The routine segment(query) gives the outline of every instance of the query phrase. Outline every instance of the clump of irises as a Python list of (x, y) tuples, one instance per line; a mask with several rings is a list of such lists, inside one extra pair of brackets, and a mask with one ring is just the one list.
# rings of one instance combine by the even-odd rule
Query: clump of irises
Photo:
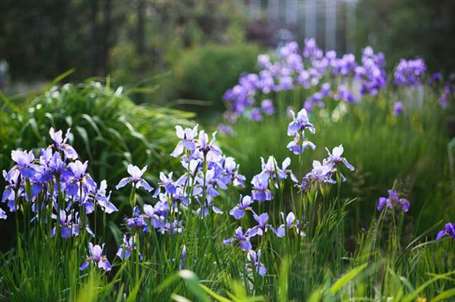
[[(263, 245), (264, 238), (270, 234), (279, 238), (290, 236), (305, 236), (303, 220), (303, 215), (297, 216), (297, 208), (294, 204), (294, 210), (286, 213), (280, 211), (279, 218), (274, 226), (271, 217), (274, 213), (258, 212), (255, 208), (261, 208), (261, 203), (278, 203), (277, 197), (285, 186), (287, 182), (303, 193), (323, 185), (338, 183), (334, 176), (338, 175), (341, 180), (345, 179), (339, 168), (340, 164), (352, 172), (355, 168), (342, 156), (344, 151), (343, 146), (341, 145), (336, 147), (331, 151), (327, 149), (328, 156), (320, 162), (314, 161), (312, 170), (306, 174), (299, 180), (291, 168), (291, 160), (288, 156), (281, 164), (271, 155), (267, 160), (261, 159), (261, 171), (253, 177), (251, 181), (252, 189), (249, 195), (241, 196), (238, 203), (228, 212), (236, 221), (248, 220), (246, 216), (250, 215), (255, 224), (244, 230), (241, 225), (235, 229), (233, 236), (224, 240), (224, 244), (236, 246), (247, 254), (250, 268), (262, 276), (266, 275), (267, 269), (260, 259), (263, 250), (254, 248), (252, 242), (253, 238), (259, 247)], [(304, 130), (315, 133), (315, 128), (309, 120), (308, 112), (303, 107), (296, 116), (292, 111), (292, 120), (288, 126), (288, 135), (295, 138), (287, 147), (293, 154), (301, 156), (302, 152), (309, 146), (314, 149), (315, 145), (305, 139)]]
[(394, 73), (394, 83), (398, 86), (414, 86), (421, 85), (426, 71), (426, 67), (425, 62), (419, 58), (414, 60), (408, 60), (402, 59), (396, 67)]
[[(254, 121), (261, 121), (265, 115), (271, 115), (276, 113), (275, 107), (284, 107), (278, 102), (283, 102), (286, 98), (276, 97), (282, 92), (298, 90), (305, 91), (306, 96), (301, 102), (302, 107), (309, 111), (326, 106), (327, 101), (332, 100), (354, 104), (361, 101), (364, 96), (376, 96), (389, 85), (394, 85), (398, 87), (414, 87), (421, 86), (424, 82), (427, 69), (424, 61), (420, 58), (409, 60), (402, 59), (395, 68), (392, 75), (388, 76), (385, 69), (385, 59), (382, 53), (374, 51), (370, 46), (363, 49), (360, 58), (356, 58), (354, 54), (338, 55), (334, 50), (324, 51), (317, 47), (315, 39), (306, 39), (301, 50), (296, 42), (291, 42), (279, 48), (273, 54), (262, 54), (258, 56), (258, 65), (260, 72), (245, 74), (240, 77), (237, 84), (225, 92), (224, 98), (228, 109), (225, 114), (225, 118), (228, 123), (232, 123), (242, 116)], [(454, 86), (448, 84), (442, 89), (440, 101), (441, 106), (446, 107), (449, 99), (453, 96)], [(442, 74), (430, 77), (430, 83), (434, 84), (442, 81)], [(402, 111), (398, 108), (393, 112), (397, 115)]]
[[(2, 196), (1, 202), (6, 204), (10, 213), (21, 211), (26, 215), (31, 215), (32, 225), (37, 225), (43, 228), (48, 235), (66, 240), (86, 234), (90, 237), (95, 237), (88, 217), (98, 210), (108, 215), (119, 210), (110, 200), (110, 194), (107, 190), (106, 180), (97, 184), (88, 172), (88, 162), (80, 160), (77, 151), (68, 143), (72, 135), (69, 128), (63, 136), (62, 130), (56, 131), (52, 127), (49, 131), (51, 143), (48, 147), (37, 150), (13, 150), (10, 156), (15, 165), (8, 171), (3, 171), (3, 176), (6, 182), (6, 186)], [(90, 243), (88, 260), (80, 269), (86, 268), (90, 263), (94, 263), (104, 270), (110, 270), (109, 262), (106, 257), (101, 255), (102, 248), (98, 245)], [(7, 216), (5, 211), (1, 210), (0, 217), (6, 220)]]

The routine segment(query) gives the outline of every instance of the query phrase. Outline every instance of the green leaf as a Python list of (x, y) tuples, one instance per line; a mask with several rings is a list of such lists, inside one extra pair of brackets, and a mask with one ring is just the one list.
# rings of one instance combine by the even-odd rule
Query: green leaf
[(420, 286), (414, 291), (403, 298), (402, 302), (410, 302), (417, 298), (418, 294), (424, 290), (427, 287), (436, 281), (440, 279), (443, 279), (450, 275), (455, 273), (455, 271), (453, 271), (445, 274), (437, 275), (433, 278), (427, 281)]
[(334, 295), (351, 281), (356, 277), (366, 268), (368, 264), (366, 263), (352, 269), (341, 277), (331, 286), (330, 291)]
[(443, 301), (449, 300), (447, 299), (455, 296), (455, 288), (444, 291), (444, 292), (441, 293), (434, 298), (433, 297), (432, 302)]

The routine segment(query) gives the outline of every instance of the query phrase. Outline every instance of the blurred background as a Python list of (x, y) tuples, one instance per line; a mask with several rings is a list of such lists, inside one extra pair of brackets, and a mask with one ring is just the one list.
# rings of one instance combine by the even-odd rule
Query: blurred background
[(322, 48), (359, 54), (360, 49), (368, 45), (385, 53), (388, 66), (392, 68), (399, 58), (420, 56), (424, 58), (430, 70), (448, 73), (455, 69), (455, 0), (299, 0), (134, 0), (130, 1), (108, 0), (44, 0), (40, 1), (4, 0), (0, 4), (0, 89), (8, 94), (22, 93), (37, 87), (69, 70), (74, 70), (65, 81), (74, 81), (92, 77), (110, 77), (112, 83), (139, 88), (133, 98), (137, 102), (152, 102), (162, 105), (197, 105), (196, 111), (219, 111), (223, 110), (222, 97), (224, 91), (235, 83), (240, 73), (253, 70), (256, 66), (256, 56), (262, 50), (290, 40), (302, 43), (305, 38), (314, 37)]

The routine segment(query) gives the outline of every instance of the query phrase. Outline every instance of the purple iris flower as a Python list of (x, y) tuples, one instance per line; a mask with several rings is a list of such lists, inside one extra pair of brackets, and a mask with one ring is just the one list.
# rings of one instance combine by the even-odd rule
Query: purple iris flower
[(288, 76), (283, 76), (279, 78), (279, 82), (277, 86), (276, 87), (276, 91), (284, 91), (293, 89), (294, 86), (292, 77)]
[(313, 167), (311, 171), (307, 175), (307, 177), (314, 181), (322, 183), (335, 183), (335, 181), (331, 179), (332, 173), (333, 168), (331, 164), (322, 164), (318, 161), (313, 161)]
[(218, 132), (227, 135), (232, 135), (234, 132), (233, 128), (230, 126), (226, 124), (220, 123), (217, 128)]
[(266, 233), (269, 228), (273, 231), (274, 231), (273, 227), (269, 224), (268, 225), (269, 216), (267, 213), (263, 213), (259, 215), (255, 214), (254, 212), (253, 217), (257, 223), (257, 225), (252, 228), (251, 227), (251, 232), (252, 236), (262, 236)]
[(63, 138), (63, 134), (61, 130), (57, 131), (54, 130), (54, 128), (50, 128), (49, 133), (50, 136), (54, 146), (57, 150), (62, 151), (67, 159), (77, 159), (78, 155), (74, 148), (70, 145), (66, 143), (69, 138), (71, 134), (70, 129), (68, 129), (65, 135), (65, 138)]
[(232, 157), (224, 157), (224, 159), (222, 162), (223, 174), (224, 172), (225, 176), (229, 178), (229, 182), (232, 182), (233, 186), (238, 187), (244, 187), (245, 181), (246, 180), (245, 176), (241, 175), (238, 170), (239, 170), (239, 166)]
[(165, 190), (167, 194), (172, 195), (176, 193), (176, 186), (174, 183), (173, 179), (172, 178), (173, 174), (171, 171), (168, 175), (164, 174), (166, 173), (160, 172), (160, 184)]
[[(71, 171), (72, 175), (66, 185), (65, 190), (68, 195), (73, 197), (78, 196), (79, 201), (86, 202), (90, 201), (87, 198), (89, 193), (95, 193), (97, 186), (93, 179), (91, 177), (86, 171), (88, 166), (88, 162), (87, 161), (83, 163), (78, 160), (67, 165), (70, 171)], [(87, 203), (88, 207), (86, 207), (87, 213), (92, 212), (93, 208), (93, 203), (91, 202)], [(81, 190), (84, 195), (80, 196)]]
[(312, 123), (309, 121), (307, 112), (303, 107), (298, 113), (296, 117), (295, 113), (291, 110), (289, 110), (293, 120), (289, 123), (287, 132), (288, 136), (292, 136), (295, 138), (286, 146), (290, 151), (297, 155), (301, 154), (306, 148), (310, 148), (315, 149), (316, 146), (311, 142), (305, 139), (304, 130), (308, 129), (311, 133), (315, 133), (315, 129)]
[(296, 134), (291, 142), (288, 143), (287, 148), (291, 152), (296, 155), (302, 154), (305, 150), (309, 148), (313, 150), (316, 148), (316, 145), (308, 140), (302, 139), (302, 137), (300, 134)]
[(208, 161), (217, 161), (219, 160), (222, 153), (218, 146), (215, 144), (216, 138), (216, 132), (212, 134), (212, 138), (209, 142), (208, 134), (204, 131), (200, 131), (198, 137), (198, 141), (196, 142), (197, 150), (202, 153), (202, 158), (204, 158)]
[(252, 245), (250, 241), (250, 239), (254, 236), (251, 229), (249, 229), (244, 233), (242, 229), (242, 227), (239, 227), (235, 230), (234, 237), (223, 240), (223, 242), (225, 245), (237, 243), (242, 250), (247, 251), (251, 250), (252, 249)]
[(111, 191), (108, 195), (107, 192), (107, 184), (106, 180), (102, 180), (104, 181), (101, 181), (100, 185), (95, 195), (95, 200), (96, 200), (98, 204), (105, 213), (110, 214), (119, 210), (118, 209), (113, 203), (110, 202)]
[(431, 84), (437, 84), (443, 81), (443, 74), (440, 72), (434, 72), (431, 76), (429, 82)]
[(7, 184), (3, 193), (2, 196), (1, 202), (3, 203), (8, 202), (8, 206), (10, 210), (10, 211), (14, 212), (16, 210), (16, 206), (15, 202), (16, 198), (16, 189), (21, 191), (21, 188), (18, 188), (18, 184), (19, 178), (20, 173), (18, 169), (12, 168), (11, 170), (7, 172), (8, 171), (3, 170), (3, 176)]
[(436, 240), (440, 240), (442, 238), (446, 236), (449, 236), (455, 239), (455, 224), (453, 223), (447, 223), (441, 231), (439, 231), (436, 237)]
[(183, 129), (181, 126), (177, 125), (176, 128), (176, 134), (177, 136), (180, 140), (173, 152), (171, 154), (172, 157), (178, 157), (186, 150), (193, 152), (195, 149), (195, 139), (198, 133), (198, 129), (197, 131), (198, 126), (197, 125), (193, 128), (189, 128)]
[(20, 174), (24, 177), (29, 178), (33, 177), (36, 173), (36, 165), (33, 163), (35, 159), (34, 155), (32, 151), (27, 151), (16, 150), (12, 151), (11, 156), (12, 160), (16, 163), (17, 168), (20, 172)]
[(137, 166), (129, 164), (127, 168), (128, 174), (129, 172), (130, 177), (128, 177), (122, 178), (115, 188), (118, 190), (126, 186), (127, 184), (132, 183), (135, 188), (142, 188), (148, 192), (152, 191), (152, 187), (142, 178), (143, 175), (147, 169), (147, 166), (143, 167), (141, 171)]
[(393, 113), (395, 116), (399, 116), (403, 113), (404, 109), (403, 103), (399, 101), (398, 101), (394, 103), (393, 109)]
[(261, 111), (259, 108), (255, 107), (253, 108), (252, 108), (250, 113), (250, 117), (252, 121), (260, 121), (262, 120), (262, 116)]
[(136, 206), (136, 207), (133, 208), (132, 212), (132, 216), (130, 217), (125, 218), (125, 221), (128, 228), (134, 230), (138, 230), (142, 231), (146, 233), (148, 231), (148, 227), (147, 223), (144, 218), (145, 215), (142, 215), (140, 208)]
[(288, 136), (295, 136), (297, 133), (302, 132), (307, 129), (312, 133), (315, 133), (315, 129), (312, 123), (309, 121), (307, 111), (304, 109), (302, 109), (297, 113), (297, 117), (295, 114), (291, 109), (290, 111), (293, 121), (289, 124), (287, 132)]
[(257, 252), (253, 250), (249, 250), (247, 256), (248, 260), (250, 261), (253, 266), (255, 271), (261, 276), (263, 277), (266, 275), (267, 271), (266, 267), (265, 266), (261, 261), (261, 250), (258, 250)]
[(273, 115), (275, 111), (273, 104), (273, 103), (270, 99), (266, 99), (261, 102), (261, 106), (262, 112), (263, 112), (267, 115)]
[(326, 151), (328, 152), (328, 158), (327, 158), (323, 161), (324, 165), (331, 165), (334, 167), (339, 164), (341, 163), (347, 168), (352, 171), (356, 170), (355, 169), (347, 160), (346, 158), (342, 157), (342, 155), (344, 151), (344, 149), (342, 145), (333, 148), (331, 153), (326, 147)]
[(126, 221), (128, 228), (133, 229), (142, 229), (145, 233), (147, 229), (147, 225), (143, 217), (141, 216), (134, 216), (136, 217), (131, 217), (126, 219)]
[(399, 194), (396, 190), (390, 189), (392, 190), (388, 190), (388, 197), (381, 197), (378, 199), (377, 206), (377, 210), (380, 211), (384, 209), (384, 208), (388, 208), (391, 209), (395, 207), (399, 207), (402, 211), (406, 213), (408, 212), (410, 207), (410, 203), (407, 199), (403, 198), (400, 198)]
[(278, 228), (274, 229), (275, 234), (280, 238), (285, 237), (288, 230), (294, 229), (297, 234), (304, 237), (305, 233), (301, 230), (301, 222), (297, 219), (296, 218), (294, 213), (293, 212), (289, 212), (285, 217), (283, 212), (281, 212), (280, 215), (284, 223), (279, 226)]
[(303, 54), (304, 58), (315, 59), (317, 59), (321, 57), (322, 56), (322, 52), (318, 47), (315, 40), (312, 38), (308, 39), (305, 39), (304, 46)]
[(120, 258), (122, 260), (127, 260), (131, 255), (135, 247), (134, 241), (133, 237), (128, 235), (124, 234), (123, 239), (123, 241), (116, 254), (116, 256)]
[(164, 200), (162, 201), (158, 201), (154, 206), (146, 204), (143, 207), (144, 213), (146, 217), (150, 219), (152, 225), (155, 229), (160, 230), (164, 233), (166, 231), (167, 217), (170, 212), (169, 204)]
[(255, 176), (254, 176), (251, 182), (253, 186), (252, 195), (253, 200), (261, 202), (266, 201), (268, 201), (272, 199), (272, 192), (268, 189), (269, 183), (269, 178), (267, 174), (265, 173), (261, 173)]
[[(75, 237), (79, 235), (80, 231), (80, 224), (78, 215), (72, 211), (68, 213), (64, 210), (60, 210), (58, 217), (58, 223), (60, 224), (61, 236), (63, 239), (67, 239), (71, 237)], [(56, 229), (55, 226), (52, 230), (52, 236), (55, 236)], [(53, 215), (54, 218), (56, 218), (56, 215)]]
[(451, 96), (455, 91), (455, 87), (448, 84), (446, 84), (440, 97), (439, 98), (439, 103), (441, 107), (442, 108), (444, 109), (448, 107), (449, 105), (449, 101)]
[(339, 87), (338, 85), (336, 96), (335, 94), (335, 99), (336, 99), (347, 102), (348, 103), (352, 103), (356, 102), (356, 99), (354, 95), (350, 89), (346, 86), (344, 85), (340, 85)]
[(84, 263), (80, 266), (80, 270), (82, 271), (88, 268), (88, 267), (90, 263), (91, 262), (97, 266), (98, 268), (102, 269), (107, 272), (111, 270), (111, 265), (109, 261), (105, 255), (103, 255), (104, 243), (102, 246), (98, 245), (93, 245), (90, 241), (89, 243), (89, 255)]
[(247, 195), (240, 199), (239, 205), (238, 203), (234, 208), (230, 209), (232, 210), (228, 213), (232, 216), (237, 220), (243, 218), (247, 210), (251, 210), (251, 206), (254, 202), (249, 195)]
[(7, 219), (7, 215), (5, 211), (4, 210), (0, 208), (0, 219), (6, 220)]
[(266, 163), (262, 157), (261, 158), (262, 173), (263, 173), (267, 174), (268, 178), (273, 178), (286, 179), (287, 175), (286, 174), (286, 170), (289, 166), (291, 161), (289, 157), (284, 160), (282, 164), (282, 168), (280, 169), (276, 160), (273, 156), (269, 156)]

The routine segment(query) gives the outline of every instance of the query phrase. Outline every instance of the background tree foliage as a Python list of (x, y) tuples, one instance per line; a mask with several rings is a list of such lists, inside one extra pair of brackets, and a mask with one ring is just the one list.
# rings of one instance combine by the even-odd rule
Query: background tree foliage
[(396, 63), (400, 58), (420, 56), (424, 58), (431, 70), (442, 70), (449, 73), (455, 70), (455, 29), (455, 1), (449, 0), (440, 0), (436, 1), (428, 0), (363, 0), (359, 1), (356, 31), (359, 46), (370, 44), (376, 49), (384, 51), (390, 65)]
[[(236, 1), (224, 0), (220, 1), (210, 0), (197, 1), (193, 0), (137, 0), (131, 1), (109, 0), (67, 0), (20, 1), (6, 0), (0, 2), (0, 59), (6, 59), (9, 64), (12, 79), (29, 80), (52, 78), (70, 68), (76, 68), (74, 75), (79, 79), (88, 76), (104, 76), (113, 72), (127, 74), (132, 72), (140, 77), (145, 71), (161, 69), (178, 56), (179, 51), (210, 41), (217, 42), (230, 42), (241, 39), (241, 19)], [(134, 59), (125, 64), (123, 60)]]

